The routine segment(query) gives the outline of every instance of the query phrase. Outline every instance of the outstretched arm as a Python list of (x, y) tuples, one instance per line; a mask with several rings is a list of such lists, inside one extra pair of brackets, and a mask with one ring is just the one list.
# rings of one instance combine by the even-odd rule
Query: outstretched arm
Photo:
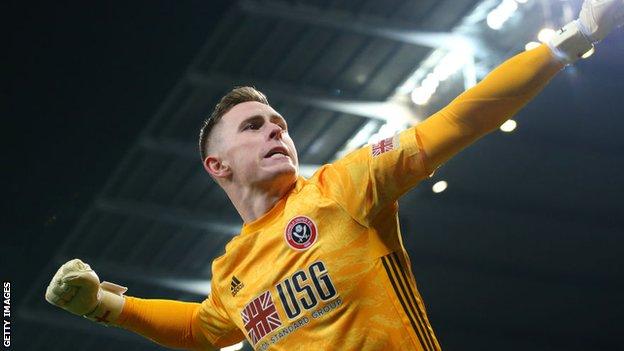
[(481, 82), (461, 95), (440, 111), (430, 117), (416, 127), (417, 137), (426, 155), (427, 171), (430, 173), (454, 155), (479, 138), (495, 129), (512, 116), (542, 90), (551, 78), (566, 64), (573, 63), (616, 27), (624, 23), (624, 0), (585, 0), (579, 18), (563, 27), (548, 44), (530, 51), (524, 52), (508, 60), (495, 69)]
[(539, 92), (542, 88), (563, 66), (551, 53), (548, 47), (544, 46), (532, 51), (522, 53), (504, 63), (476, 86), (462, 94), (446, 107), (421, 123), (375, 145), (357, 150), (327, 167), (323, 167), (317, 174), (320, 185), (329, 196), (342, 205), (351, 216), (364, 226), (370, 226), (381, 210), (394, 203), (402, 195), (432, 173), (438, 166), (488, 132), (498, 127)]
[(169, 300), (143, 299), (132, 297), (125, 297), (123, 310), (114, 324), (148, 338), (157, 343), (170, 348), (189, 350), (211, 350), (215, 349), (200, 331), (199, 312), (202, 304)]
[(157, 343), (171, 348), (191, 350), (210, 350), (236, 343), (244, 338), (241, 332), (224, 314), (217, 298), (212, 294), (201, 304), (170, 300), (144, 299), (122, 295), (127, 289), (108, 282), (100, 282), (99, 278), (89, 265), (78, 259), (73, 259), (62, 265), (52, 279), (46, 291), (45, 297), (47, 301), (72, 313), (105, 325), (121, 327), (146, 337)]
[(371, 225), (381, 211), (396, 203), (397, 199), (432, 173), (438, 167), (457, 153), (484, 135), (494, 130), (518, 111), (543, 89), (550, 79), (566, 65), (572, 63), (593, 47), (593, 44), (601, 40), (614, 28), (624, 22), (624, 0), (585, 0), (579, 19), (563, 27), (548, 44), (519, 54), (505, 62), (491, 72), (484, 80), (455, 99), (450, 104), (421, 123), (393, 137), (355, 151), (326, 167), (321, 168), (315, 175), (319, 185), (326, 194), (342, 205), (345, 210), (362, 225)]
[(116, 323), (120, 327), (127, 329), (146, 337), (158, 343), (169, 347), (190, 350), (211, 350), (237, 343), (244, 339), (242, 332), (232, 323), (221, 315), (217, 310), (221, 308), (218, 300), (212, 294), (200, 304), (168, 300), (141, 299), (133, 297), (126, 297), (123, 310)]
[(474, 87), (463, 93), (444, 108), (416, 126), (417, 134), (422, 147), (425, 151), (427, 168), (430, 173), (454, 155), (481, 137), (497, 128), (513, 115), (539, 93), (548, 82), (564, 65), (555, 57), (547, 46), (544, 45), (533, 50), (522, 53), (508, 60), (492, 71), (487, 77)]

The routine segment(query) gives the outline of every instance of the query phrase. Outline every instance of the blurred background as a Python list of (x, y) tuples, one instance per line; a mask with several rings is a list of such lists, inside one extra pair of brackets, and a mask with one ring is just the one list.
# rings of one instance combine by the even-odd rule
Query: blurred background
[[(304, 174), (311, 175), (318, 166), (426, 118), (478, 81), (506, 58), (540, 44), (556, 29), (576, 17), (582, 1), (534, 0), (243, 0), (239, 1), (5, 2), (2, 11), (4, 31), (2, 109), (4, 183), (1, 278), (11, 283), (11, 350), (157, 350), (164, 349), (127, 331), (99, 326), (47, 304), (43, 297), (48, 282), (60, 264), (77, 256), (90, 264), (102, 279), (129, 286), (128, 295), (201, 302), (210, 291), (210, 265), (240, 228), (241, 220), (227, 198), (203, 170), (196, 147), (199, 127), (218, 99), (235, 85), (253, 85), (267, 94), (272, 105), (288, 120)], [(615, 350), (621, 344), (624, 224), (621, 197), (624, 192), (624, 106), (624, 32), (621, 28), (599, 45), (591, 57), (563, 70), (535, 100), (498, 130), (456, 156), (400, 201), (402, 233), (431, 322), (444, 350)], [(228, 350), (251, 349), (245, 343)]]

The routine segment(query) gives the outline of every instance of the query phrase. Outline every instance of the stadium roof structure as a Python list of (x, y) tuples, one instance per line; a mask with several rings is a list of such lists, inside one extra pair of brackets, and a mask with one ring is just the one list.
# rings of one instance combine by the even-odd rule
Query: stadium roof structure
[[(305, 175), (367, 141), (385, 127), (386, 132), (426, 118), (506, 58), (522, 50), (544, 24), (562, 25), (574, 11), (569, 3), (536, 1), (518, 2), (518, 12), (498, 31), (487, 26), (487, 15), (502, 2), (494, 0), (392, 0), (382, 1), (242, 0), (231, 3), (196, 56), (79, 221), (29, 291), (28, 297), (19, 310), (20, 330), (39, 330), (29, 336), (31, 350), (154, 350), (162, 348), (125, 331), (101, 327), (54, 309), (43, 300), (40, 292), (59, 265), (76, 256), (89, 263), (103, 279), (129, 286), (131, 296), (199, 301), (210, 291), (211, 261), (222, 254), (225, 245), (238, 231), (242, 222), (226, 196), (203, 170), (197, 150), (198, 127), (220, 97), (236, 85), (253, 85), (266, 93), (273, 106), (287, 119)], [(623, 143), (620, 134), (624, 124), (615, 108), (609, 116), (594, 116), (587, 88), (594, 87), (603, 100), (616, 97), (609, 86), (622, 86), (622, 80), (601, 89), (588, 76), (608, 78), (610, 72), (581, 63), (579, 68), (566, 70), (533, 102), (518, 115), (519, 127), (514, 133), (495, 132), (458, 155), (400, 200), (402, 232), (430, 318), (443, 347), (449, 350), (599, 349), (618, 341), (622, 282), (622, 235), (624, 226), (620, 198), (624, 191)], [(466, 50), (466, 62), (442, 82), (426, 104), (415, 105), (409, 94), (454, 49)], [(449, 188), (441, 193), (432, 193), (431, 186), (439, 181), (448, 181)], [(597, 57), (597, 65), (614, 65), (616, 61)]]

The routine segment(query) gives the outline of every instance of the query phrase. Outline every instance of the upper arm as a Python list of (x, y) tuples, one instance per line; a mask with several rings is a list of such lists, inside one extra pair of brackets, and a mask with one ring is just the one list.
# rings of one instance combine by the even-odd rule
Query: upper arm
[(382, 209), (392, 204), (407, 191), (415, 186), (433, 171), (428, 167), (425, 155), (419, 143), (415, 127), (411, 128), (373, 145), (368, 145), (327, 166), (320, 169), (314, 177), (322, 191), (337, 202), (356, 220), (361, 224), (367, 226)]

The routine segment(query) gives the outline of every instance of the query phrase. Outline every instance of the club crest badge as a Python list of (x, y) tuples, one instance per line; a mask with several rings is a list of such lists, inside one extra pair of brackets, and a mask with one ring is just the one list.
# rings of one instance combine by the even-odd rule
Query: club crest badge
[(318, 234), (316, 224), (309, 218), (305, 216), (297, 216), (290, 220), (285, 230), (285, 239), (290, 247), (296, 250), (305, 250), (307, 249), (316, 242)]

